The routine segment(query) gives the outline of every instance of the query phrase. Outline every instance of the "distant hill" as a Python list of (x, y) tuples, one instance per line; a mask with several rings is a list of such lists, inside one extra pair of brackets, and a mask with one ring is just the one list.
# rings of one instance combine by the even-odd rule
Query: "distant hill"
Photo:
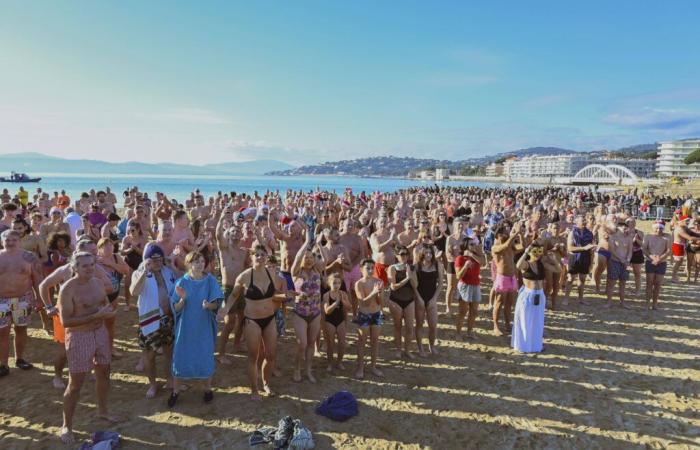
[(0, 174), (5, 174), (11, 171), (27, 172), (28, 174), (52, 172), (101, 174), (105, 173), (183, 175), (261, 175), (271, 170), (288, 170), (295, 167), (286, 163), (274, 160), (260, 160), (199, 165), (174, 164), (170, 163), (154, 164), (134, 162), (114, 163), (102, 161), (82, 159), (76, 160), (60, 158), (31, 152), (0, 155)]
[[(596, 152), (580, 152), (576, 150), (554, 147), (530, 147), (507, 152), (504, 152), (456, 161), (421, 158), (386, 156), (382, 156), (327, 162), (319, 164), (301, 166), (293, 169), (269, 171), (267, 175), (282, 175), (286, 176), (303, 175), (342, 175), (365, 176), (404, 176), (409, 173), (427, 169), (444, 168), (460, 173), (473, 166), (483, 166), (510, 156), (521, 157), (540, 155), (559, 155), (579, 153), (598, 153)], [(650, 153), (656, 150), (656, 144), (642, 144), (611, 151), (625, 157), (649, 157)]]

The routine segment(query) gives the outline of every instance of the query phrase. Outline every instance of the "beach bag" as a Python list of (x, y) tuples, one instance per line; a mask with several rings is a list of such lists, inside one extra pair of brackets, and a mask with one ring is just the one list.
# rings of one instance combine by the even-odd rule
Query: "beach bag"
[(290, 441), (289, 440), (288, 450), (308, 450), (316, 448), (314, 443), (311, 431), (307, 428), (303, 426), (302, 422), (299, 420), (294, 420), (294, 430), (293, 435)]
[(316, 409), (316, 413), (324, 416), (336, 421), (345, 421), (358, 414), (358, 404), (356, 398), (348, 391), (340, 391), (326, 398)]

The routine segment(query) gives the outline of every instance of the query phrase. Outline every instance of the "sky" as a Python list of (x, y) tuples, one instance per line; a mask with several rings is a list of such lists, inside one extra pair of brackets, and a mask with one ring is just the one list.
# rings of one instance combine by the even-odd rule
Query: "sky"
[(206, 163), (275, 158), (295, 165), (382, 155), (425, 157), (457, 160), (533, 146), (555, 146), (580, 150), (613, 149), (628, 145), (700, 136), (700, 4), (696, 1), (500, 1), (486, 2), (338, 1), (250, 2), (118, 1), (0, 1), (0, 154), (32, 151), (60, 157), (121, 161)]

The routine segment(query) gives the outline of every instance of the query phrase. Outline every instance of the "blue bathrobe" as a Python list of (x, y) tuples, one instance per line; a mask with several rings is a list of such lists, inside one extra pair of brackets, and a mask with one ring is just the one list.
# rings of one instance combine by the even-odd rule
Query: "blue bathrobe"
[(171, 307), (175, 320), (172, 366), (172, 373), (174, 377), (184, 379), (206, 379), (213, 376), (215, 369), (214, 351), (217, 332), (216, 310), (203, 309), (202, 304), (203, 300), (214, 301), (220, 306), (224, 296), (220, 286), (215, 277), (209, 274), (199, 280), (193, 279), (188, 273), (175, 282), (175, 287), (180, 286), (186, 291), (185, 305), (179, 312), (175, 311), (174, 304), (180, 299), (174, 289), (171, 298)]

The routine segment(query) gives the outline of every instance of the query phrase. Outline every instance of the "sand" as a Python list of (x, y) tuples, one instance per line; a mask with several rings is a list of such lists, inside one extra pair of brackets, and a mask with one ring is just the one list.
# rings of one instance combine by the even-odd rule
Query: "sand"
[[(586, 290), (591, 306), (570, 306), (546, 314), (545, 353), (534, 355), (515, 354), (509, 347), (509, 339), (487, 335), (489, 323), (482, 312), (477, 322), (479, 339), (476, 343), (457, 340), (451, 317), (440, 316), (439, 333), (441, 355), (414, 361), (402, 361), (390, 358), (391, 323), (384, 324), (381, 353), (385, 379), (370, 376), (362, 382), (352, 378), (355, 334), (352, 330), (348, 370), (342, 375), (327, 375), (325, 358), (314, 359), (319, 384), (292, 382), (293, 333), (282, 339), (278, 363), (284, 374), (273, 383), (280, 397), (257, 403), (250, 402), (244, 373), (245, 355), (235, 354), (233, 366), (219, 366), (215, 378), (215, 400), (205, 406), (198, 386), (182, 394), (174, 411), (167, 410), (165, 392), (152, 400), (145, 399), (146, 378), (133, 370), (139, 355), (136, 339), (136, 312), (118, 312), (117, 345), (126, 355), (113, 363), (111, 406), (114, 412), (128, 415), (129, 421), (112, 427), (95, 418), (94, 382), (85, 383), (75, 418), (77, 437), (85, 440), (92, 431), (110, 429), (122, 433), (124, 449), (172, 448), (199, 449), (248, 448), (247, 436), (261, 425), (275, 425), (281, 417), (288, 414), (301, 419), (313, 432), (318, 448), (381, 449), (540, 448), (700, 448), (700, 294), (700, 285), (669, 285), (664, 289), (659, 311), (648, 311), (639, 297), (631, 300), (632, 310), (602, 309), (602, 298)], [(26, 357), (37, 366), (27, 373), (15, 369), (0, 382), (0, 449), (65, 449), (56, 437), (61, 421), (61, 393), (51, 386), (54, 343), (40, 331), (40, 321), (35, 316)], [(354, 392), (360, 403), (360, 415), (344, 423), (336, 423), (313, 413), (320, 399), (343, 388)]]

